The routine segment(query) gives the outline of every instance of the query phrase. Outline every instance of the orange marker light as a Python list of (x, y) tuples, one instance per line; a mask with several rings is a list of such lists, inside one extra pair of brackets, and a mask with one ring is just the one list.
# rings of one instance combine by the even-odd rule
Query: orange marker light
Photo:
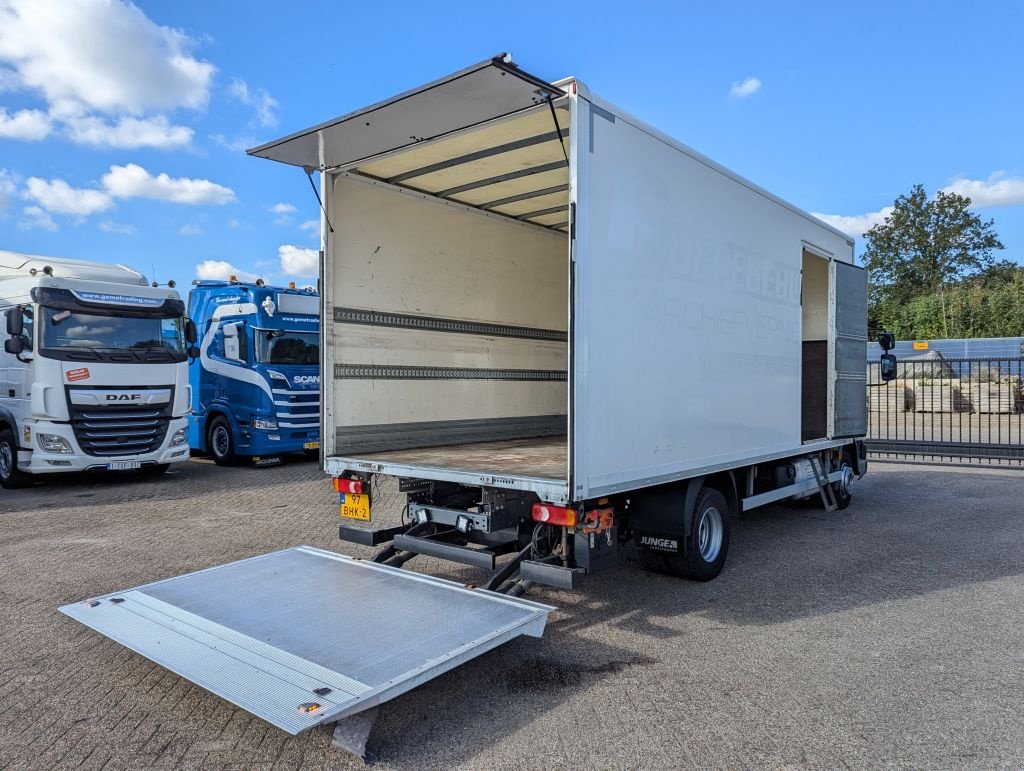
[(577, 513), (575, 509), (556, 506), (548, 504), (537, 503), (532, 506), (532, 517), (535, 521), (551, 525), (567, 527), (574, 527), (577, 523)]
[(341, 493), (362, 494), (363, 490), (363, 483), (358, 480), (353, 480), (340, 477), (334, 477), (333, 484), (335, 492)]

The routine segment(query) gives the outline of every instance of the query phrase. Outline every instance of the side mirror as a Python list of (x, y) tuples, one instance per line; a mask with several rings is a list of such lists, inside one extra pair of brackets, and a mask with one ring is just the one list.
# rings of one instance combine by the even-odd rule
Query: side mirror
[(895, 336), (893, 333), (885, 332), (880, 332), (878, 338), (879, 345), (882, 349), (887, 352), (891, 350), (895, 347)]
[(20, 307), (12, 307), (7, 311), (6, 318), (6, 328), (7, 334), (13, 337), (22, 335), (24, 331), (24, 310)]
[(897, 376), (897, 361), (896, 356), (887, 353), (880, 356), (880, 377), (883, 382), (888, 382), (894, 380)]
[[(25, 348), (25, 338), (20, 334), (11, 337), (4, 342), (4, 349), (7, 354), (18, 356), (24, 352)], [(10, 326), (9, 321), (7, 326)]]
[(194, 345), (190, 345), (187, 350), (187, 354), (190, 359), (197, 359), (200, 355), (200, 348)]
[(195, 322), (191, 319), (186, 319), (185, 324), (185, 339), (188, 344), (193, 345), (198, 341), (198, 331)]

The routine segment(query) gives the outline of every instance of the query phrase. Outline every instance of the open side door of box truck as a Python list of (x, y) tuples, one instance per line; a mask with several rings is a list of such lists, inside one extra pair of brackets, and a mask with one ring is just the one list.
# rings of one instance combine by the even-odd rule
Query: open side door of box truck
[(867, 379), (864, 352), (867, 341), (867, 274), (866, 269), (833, 259), (830, 264), (832, 279), (830, 283), (834, 293), (832, 305), (832, 346), (833, 400), (834, 404), (832, 438), (864, 436), (867, 432), (867, 410), (865, 392)]

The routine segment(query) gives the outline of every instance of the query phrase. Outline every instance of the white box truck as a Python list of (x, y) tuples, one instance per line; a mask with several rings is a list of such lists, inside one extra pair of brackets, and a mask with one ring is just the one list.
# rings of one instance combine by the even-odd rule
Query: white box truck
[(34, 475), (100, 470), (137, 470), (160, 474), (173, 463), (188, 460), (187, 428), (190, 399), (188, 380), (188, 347), (194, 340), (194, 326), (185, 321), (183, 303), (174, 288), (150, 286), (143, 275), (125, 266), (0, 251), (0, 313), (5, 319), (4, 351), (0, 355), (0, 486), (11, 488), (30, 484)]
[[(771, 501), (817, 495), (829, 510), (849, 505), (854, 478), (864, 474), (866, 282), (848, 237), (596, 96), (575, 77), (549, 84), (499, 56), (399, 96), (251, 150), (250, 154), (320, 172), (322, 205), (322, 430), (324, 465), (341, 497), (342, 539), (382, 548), (368, 561), (301, 547), (69, 606), (64, 611), (292, 733), (361, 712), (517, 634), (540, 634), (549, 608), (520, 597), (537, 583), (570, 588), (587, 574), (612, 565), (630, 541), (651, 569), (702, 580), (718, 576), (729, 550), (730, 518)], [(421, 553), (491, 570), (479, 587), (458, 586), (398, 567)], [(409, 499), (402, 526), (372, 526), (372, 491), (381, 477), (393, 478)], [(241, 650), (231, 661), (209, 653), (195, 626)], [(132, 608), (148, 614), (153, 626), (142, 631)]]

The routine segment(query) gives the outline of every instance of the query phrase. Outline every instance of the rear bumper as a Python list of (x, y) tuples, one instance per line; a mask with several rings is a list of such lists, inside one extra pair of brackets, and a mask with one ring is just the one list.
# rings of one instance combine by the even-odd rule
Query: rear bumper
[[(160, 448), (154, 452), (119, 456), (95, 456), (82, 452), (74, 436), (72, 427), (68, 424), (40, 422), (31, 424), (33, 438), (32, 449), (19, 449), (18, 470), (33, 474), (69, 473), (108, 469), (108, 464), (120, 462), (139, 462), (142, 467), (181, 462), (189, 459), (189, 447), (187, 442), (174, 446), (170, 444), (175, 433), (181, 429), (187, 429), (187, 417), (170, 420), (165, 438)], [(70, 454), (49, 452), (41, 449), (35, 441), (35, 436), (40, 433), (55, 434), (65, 439), (74, 451)]]

